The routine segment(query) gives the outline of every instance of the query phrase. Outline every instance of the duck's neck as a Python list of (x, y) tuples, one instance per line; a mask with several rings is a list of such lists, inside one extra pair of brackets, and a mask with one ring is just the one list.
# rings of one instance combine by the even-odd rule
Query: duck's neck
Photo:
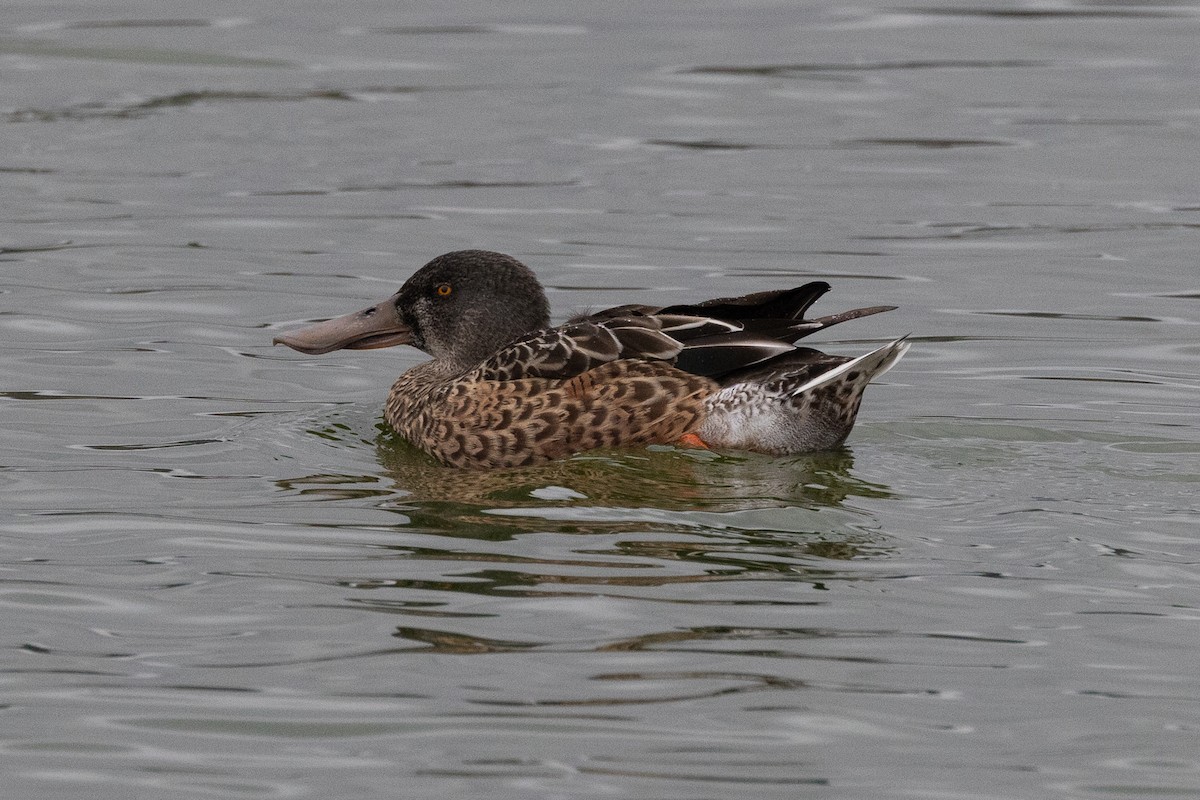
[(438, 393), (446, 390), (461, 372), (444, 360), (434, 359), (417, 365), (403, 373), (393, 384), (388, 394), (384, 415), (386, 420), (398, 433), (410, 439), (417, 433), (416, 429), (425, 423), (420, 412), (428, 409)]
[(549, 320), (543, 306), (526, 311), (514, 308), (510, 315), (498, 321), (491, 312), (485, 313), (469, 310), (456, 319), (452, 329), (426, 331), (423, 349), (435, 358), (428, 369), (439, 370), (448, 375), (463, 374), (494, 355), (506, 345), (531, 332), (549, 326)]

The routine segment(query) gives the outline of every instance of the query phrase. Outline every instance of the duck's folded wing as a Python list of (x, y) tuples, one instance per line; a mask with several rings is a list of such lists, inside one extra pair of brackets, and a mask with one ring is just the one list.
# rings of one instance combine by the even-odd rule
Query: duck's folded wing
[(795, 288), (780, 290), (771, 290), (744, 295), (739, 297), (719, 298), (691, 304), (669, 306), (658, 310), (663, 314), (678, 314), (710, 316), (728, 320), (779, 319), (802, 320), (805, 313), (814, 302), (831, 289), (830, 284), (823, 281), (814, 281)]
[(568, 379), (605, 363), (623, 359), (673, 361), (684, 348), (683, 344), (665, 332), (659, 319), (645, 315), (573, 322), (559, 327), (536, 331), (521, 337), (502, 348), (472, 371), (470, 379), (507, 381), (528, 378)]
[[(664, 311), (654, 317), (661, 323), (663, 332), (682, 343), (683, 349), (675, 359), (674, 365), (685, 372), (719, 379), (729, 373), (742, 370), (786, 356), (797, 349), (793, 342), (820, 326), (819, 322), (782, 318), (753, 318), (734, 320)], [(781, 292), (770, 292), (762, 295), (779, 296)], [(690, 311), (698, 311), (700, 307), (686, 307)]]
[(678, 304), (665, 307), (629, 304), (574, 317), (570, 322), (597, 321), (618, 317), (635, 316), (675, 316), (698, 317), (740, 322), (763, 319), (801, 321), (808, 308), (831, 288), (825, 281), (814, 281), (791, 289), (771, 290), (734, 297), (713, 299), (692, 304)]
[(563, 326), (532, 332), (505, 346), (471, 373), (474, 380), (515, 380), (523, 378), (568, 379), (608, 362), (625, 359), (667, 362), (685, 372), (722, 380), (726, 375), (792, 357), (796, 340), (835, 324), (892, 309), (891, 305), (862, 308), (813, 319), (803, 318), (810, 306), (831, 288), (824, 281), (816, 281), (791, 289), (766, 291), (733, 298), (721, 298), (696, 304), (661, 307), (625, 305), (574, 318)]
[[(742, 324), (706, 317), (675, 315), (617, 317), (594, 321), (590, 319), (528, 334), (507, 345), (472, 371), (471, 379), (507, 381), (525, 378), (568, 379), (606, 363), (623, 359), (666, 362), (685, 372), (715, 378), (774, 359), (795, 351), (795, 346), (774, 336), (744, 329)], [(780, 320), (777, 325), (786, 326), (788, 321)]]
[(601, 323), (612, 318), (655, 317), (662, 321), (662, 330), (690, 346), (690, 341), (724, 332), (742, 331), (766, 338), (793, 343), (806, 336), (837, 324), (894, 309), (896, 306), (877, 306), (860, 308), (806, 320), (805, 315), (813, 304), (831, 289), (825, 281), (815, 281), (789, 289), (764, 291), (737, 297), (718, 298), (697, 303), (657, 307), (632, 304), (617, 307), (574, 318), (571, 322), (590, 322)]
[(787, 342), (750, 333), (740, 332), (734, 334), (716, 335), (689, 340), (674, 362), (677, 368), (693, 374), (720, 379), (723, 375), (769, 361), (795, 351), (795, 346)]

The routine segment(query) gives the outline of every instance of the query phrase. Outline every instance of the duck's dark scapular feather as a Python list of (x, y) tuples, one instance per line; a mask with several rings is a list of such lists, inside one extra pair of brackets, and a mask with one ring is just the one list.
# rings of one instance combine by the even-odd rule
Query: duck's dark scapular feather
[(626, 305), (575, 318), (551, 328), (545, 293), (533, 273), (516, 259), (499, 253), (471, 250), (444, 254), (417, 271), (393, 297), (373, 307), (276, 337), (275, 341), (305, 353), (411, 344), (434, 357), (402, 374), (389, 391), (384, 417), (398, 433), (446, 465), (461, 467), (508, 467), (530, 465), (596, 448), (674, 443), (785, 454), (826, 449), (842, 445), (853, 426), (865, 385), (894, 365), (909, 347), (903, 337), (857, 358), (828, 355), (794, 342), (832, 325), (889, 310), (893, 306), (874, 306), (806, 320), (804, 314), (831, 286), (819, 280), (795, 288), (665, 307)]

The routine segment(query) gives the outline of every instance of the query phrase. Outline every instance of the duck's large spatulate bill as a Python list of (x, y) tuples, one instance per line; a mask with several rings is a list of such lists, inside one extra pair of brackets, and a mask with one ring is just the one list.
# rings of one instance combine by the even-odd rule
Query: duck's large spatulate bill
[(389, 299), (377, 305), (280, 335), (273, 339), (273, 344), (282, 344), (301, 352), (309, 354), (321, 354), (340, 349), (372, 349), (407, 344), (412, 341), (412, 330), (402, 322), (393, 300)]

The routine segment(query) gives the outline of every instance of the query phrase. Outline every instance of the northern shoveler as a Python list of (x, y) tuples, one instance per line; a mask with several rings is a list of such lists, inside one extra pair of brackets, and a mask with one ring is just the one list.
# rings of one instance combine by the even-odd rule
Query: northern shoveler
[(902, 338), (853, 359), (794, 345), (801, 338), (835, 324), (895, 308), (876, 306), (805, 320), (805, 311), (831, 287), (820, 280), (799, 287), (665, 307), (631, 304), (577, 317), (551, 328), (548, 301), (535, 275), (518, 260), (497, 252), (466, 250), (440, 255), (411, 276), (395, 295), (377, 305), (276, 337), (274, 342), (308, 354), (409, 344), (433, 356), (400, 376), (388, 394), (384, 417), (396, 432), (447, 466), (484, 468), (532, 465), (594, 448), (662, 444), (749, 450), (779, 455), (829, 449), (843, 444), (852, 429), (866, 384), (895, 364), (910, 346)]

